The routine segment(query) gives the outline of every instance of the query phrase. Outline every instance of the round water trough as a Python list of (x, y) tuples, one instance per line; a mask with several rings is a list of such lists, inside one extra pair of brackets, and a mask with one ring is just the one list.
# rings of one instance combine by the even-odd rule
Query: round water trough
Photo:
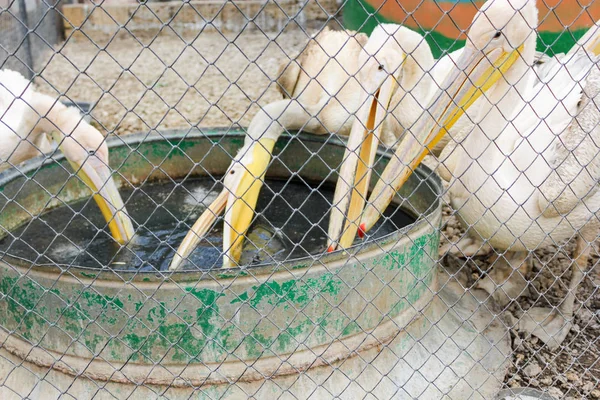
[[(42, 399), (58, 398), (64, 390), (79, 399), (90, 398), (101, 388), (119, 398), (147, 398), (161, 392), (170, 398), (262, 398), (290, 394), (298, 398), (363, 398), (368, 392), (379, 398), (435, 398), (451, 393), (487, 396), (495, 391), (502, 380), (505, 333), (493, 329), (499, 322), (482, 311), (476, 296), (468, 295), (446, 280), (440, 293), (436, 264), (441, 216), (440, 181), (422, 166), (402, 189), (414, 214), (421, 217), (413, 224), (384, 237), (353, 248), (348, 255), (341, 252), (311, 256), (284, 263), (229, 270), (189, 271), (174, 273), (102, 270), (75, 266), (36, 265), (5, 253), (0, 262), (0, 340), (3, 344), (0, 376), (6, 383), (7, 396), (16, 393)], [(118, 172), (117, 185), (126, 181), (141, 186), (152, 181), (206, 175), (222, 176), (243, 141), (243, 132), (210, 131), (127, 136), (110, 141), (111, 164)], [(55, 162), (36, 160), (0, 175), (0, 223), (4, 236), (46, 210), (90, 196), (86, 188), (71, 174), (67, 161), (59, 156)], [(308, 180), (334, 183), (345, 146), (335, 139), (304, 136), (298, 138), (282, 137), (275, 148), (276, 157), (267, 175), (276, 178), (289, 178), (291, 171)], [(378, 172), (386, 165), (387, 156), (381, 152)]]

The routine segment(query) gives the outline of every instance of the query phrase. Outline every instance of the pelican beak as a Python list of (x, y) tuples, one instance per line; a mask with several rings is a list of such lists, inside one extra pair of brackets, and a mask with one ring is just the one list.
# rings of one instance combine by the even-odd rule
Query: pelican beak
[[(77, 175), (89, 188), (93, 192), (93, 197), (108, 225), (110, 231), (114, 239), (120, 244), (126, 244), (134, 237), (134, 231), (132, 222), (128, 215), (122, 199), (115, 183), (112, 177), (112, 172), (109, 168), (106, 162), (95, 155), (87, 154), (81, 158), (82, 147), (76, 148), (72, 146), (60, 146), (61, 150), (70, 163)], [(56, 143), (61, 143), (58, 139)], [(75, 151), (80, 154), (74, 154)]]
[(218, 216), (222, 214), (227, 204), (229, 191), (225, 188), (196, 221), (191, 229), (187, 234), (173, 257), (169, 267), (170, 270), (177, 270), (183, 262), (193, 251), (198, 245), (201, 240), (214, 224)]
[(188, 233), (179, 247), (169, 267), (170, 271), (179, 269), (182, 263), (194, 250), (216, 220), (219, 215), (225, 211), (223, 234), (223, 267), (228, 268), (237, 266), (242, 252), (242, 246), (245, 235), (253, 220), (254, 212), (265, 173), (271, 158), (271, 154), (276, 140), (268, 139), (260, 139), (252, 144), (247, 150), (250, 154), (250, 161), (238, 168), (234, 168), (239, 161), (235, 161), (230, 168), (225, 180), (225, 188), (199, 218)]
[(508, 53), (500, 48), (494, 49), (486, 53), (474, 49), (470, 47), (465, 48), (454, 68), (448, 74), (442, 86), (442, 91), (428, 112), (423, 113), (421, 117), (397, 149), (371, 194), (367, 205), (360, 221), (360, 229), (365, 232), (373, 227), (398, 191), (429, 152), (441, 140), (464, 113), (482, 94), (491, 88), (516, 61), (522, 52), (523, 45)]
[[(592, 52), (597, 57), (600, 53), (600, 37), (597, 32), (593, 32), (596, 33), (592, 38), (591, 40), (586, 41), (585, 47), (587, 51)], [(599, 29), (597, 28), (592, 28), (589, 30), (595, 29)]]
[(351, 247), (358, 230), (358, 223), (367, 198), (372, 169), (380, 139), (383, 122), (387, 114), (390, 102), (397, 85), (397, 81), (393, 75), (389, 75), (377, 90), (372, 94), (367, 95), (364, 102), (357, 114), (352, 126), (335, 191), (328, 232), (328, 252), (332, 252), (338, 248), (344, 249)]

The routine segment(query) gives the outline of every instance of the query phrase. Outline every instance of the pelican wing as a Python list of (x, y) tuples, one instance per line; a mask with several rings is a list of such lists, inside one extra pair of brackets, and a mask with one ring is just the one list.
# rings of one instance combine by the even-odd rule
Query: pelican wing
[[(544, 153), (544, 157), (551, 169), (550, 173), (539, 187), (541, 194), (538, 199), (538, 205), (545, 216), (554, 216), (567, 214), (583, 201), (597, 191), (597, 182), (600, 177), (600, 130), (597, 126), (600, 122), (600, 113), (596, 104), (600, 97), (600, 72), (595, 64), (596, 60), (587, 53), (582, 51), (569, 58), (562, 68), (557, 68), (549, 74), (548, 91), (558, 87), (567, 88), (569, 92), (545, 121), (547, 126), (560, 128), (565, 125), (564, 129), (556, 134), (555, 138)], [(541, 92), (542, 97), (548, 97)]]
[(40, 152), (36, 150), (46, 143), (35, 142), (35, 137), (30, 135), (39, 117), (30, 106), (35, 93), (30, 82), (17, 72), (5, 69), (0, 71), (0, 170), (7, 168), (12, 164), (18, 163)]
[(33, 90), (31, 88), (30, 82), (17, 72), (5, 69), (0, 71), (0, 121), (1, 119), (0, 130), (3, 132), (7, 130), (11, 133), (17, 133), (27, 112), (31, 111), (29, 104), (31, 100)]
[(287, 62), (283, 62), (280, 66), (277, 75), (277, 88), (282, 95), (284, 99), (293, 97), (295, 91), (296, 85), (298, 81), (301, 70), (301, 60), (300, 55)]

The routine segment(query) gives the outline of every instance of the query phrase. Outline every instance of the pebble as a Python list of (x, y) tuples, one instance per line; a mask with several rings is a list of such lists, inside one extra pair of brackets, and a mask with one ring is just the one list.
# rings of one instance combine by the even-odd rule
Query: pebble
[(566, 375), (567, 379), (572, 382), (575, 382), (580, 380), (580, 379), (579, 375), (573, 372), (567, 372)]
[(543, 371), (537, 363), (530, 363), (530, 364), (526, 366), (523, 370), (526, 376), (531, 377), (533, 377), (538, 375)]
[(521, 353), (516, 353), (516, 365), (522, 364), (520, 363), (525, 359), (525, 355)]
[(547, 386), (552, 384), (552, 379), (547, 377), (546, 378), (542, 378), (540, 381), (543, 385), (547, 385)]
[(563, 399), (564, 395), (562, 391), (559, 389), (555, 387), (553, 387), (548, 389), (548, 393), (549, 395), (554, 397), (557, 399)]
[(521, 386), (521, 384), (517, 381), (513, 379), (511, 379), (508, 383), (509, 387), (514, 388), (522, 387)]
[(531, 378), (529, 381), (529, 385), (531, 386), (538, 387), (540, 386), (540, 382), (535, 378)]
[[(512, 328), (517, 327), (518, 323), (518, 319), (509, 311), (506, 311), (504, 314), (505, 322), (507, 327)], [(515, 339), (515, 346), (521, 346), (523, 341), (518, 335)]]
[(581, 308), (577, 313), (577, 317), (585, 324), (589, 323), (594, 317), (594, 313), (592, 313), (589, 309), (585, 308)]
[[(517, 351), (521, 351), (523, 350), (523, 346), (522, 345), (523, 341), (519, 336), (515, 337), (513, 345), (513, 349)], [(507, 319), (507, 324), (509, 327), (512, 326), (512, 321), (509, 322)]]
[(533, 336), (533, 338), (532, 336), (530, 340), (531, 344), (533, 344), (534, 345), (538, 343), (539, 339), (535, 336)]
[(582, 387), (582, 389), (584, 393), (588, 393), (592, 392), (595, 388), (596, 385), (592, 382), (586, 382)]
[(591, 391), (590, 395), (594, 398), (599, 399), (600, 397), (600, 390), (596, 389), (592, 391)]

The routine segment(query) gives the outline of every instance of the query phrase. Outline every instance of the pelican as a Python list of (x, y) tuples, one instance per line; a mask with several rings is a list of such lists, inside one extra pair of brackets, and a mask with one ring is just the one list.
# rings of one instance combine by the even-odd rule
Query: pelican
[[(508, 259), (520, 261), (516, 265), (522, 272), (526, 271), (529, 253), (545, 245), (560, 243), (577, 238), (568, 293), (559, 306), (552, 309), (533, 307), (520, 319), (520, 328), (537, 336), (553, 348), (558, 347), (569, 331), (574, 310), (575, 292), (587, 268), (590, 244), (596, 239), (600, 223), (594, 218), (600, 207), (600, 195), (597, 184), (600, 173), (600, 161), (598, 154), (600, 112), (595, 105), (600, 91), (600, 73), (594, 68), (600, 49), (597, 38), (589, 38), (584, 46), (557, 61), (553, 71), (545, 76), (540, 84), (533, 86), (529, 71), (534, 59), (536, 39), (537, 9), (533, 0), (489, 0), (477, 14), (469, 30), (467, 43), (455, 67), (449, 73), (441, 87), (446, 88), (415, 126), (415, 136), (409, 136), (401, 145), (373, 191), (361, 219), (361, 229), (370, 229), (399, 189), (433, 146), (477, 99), (482, 100), (474, 128), (458, 148), (464, 155), (453, 157), (452, 174), (449, 191), (451, 204), (470, 233), (487, 242)], [(494, 268), (483, 283), (491, 293), (504, 292), (513, 299), (522, 293), (506, 293), (506, 288), (498, 285), (516, 272), (511, 265), (502, 269)]]
[[(352, 245), (358, 229), (357, 222), (365, 203), (377, 147), (380, 141), (390, 147), (401, 141), (427, 107), (448, 72), (460, 56), (462, 48), (435, 61), (427, 43), (421, 35), (403, 26), (392, 24), (381, 24), (376, 27), (364, 48), (359, 55), (359, 65), (362, 65), (357, 77), (364, 90), (360, 101), (361, 106), (353, 123), (347, 147), (337, 183), (330, 220), (328, 235), (328, 251), (347, 248)], [(477, 106), (468, 112), (470, 117), (461, 118), (447, 139), (437, 144), (432, 153), (437, 156), (450, 140), (450, 137), (469, 128), (476, 114)]]
[(121, 197), (113, 180), (108, 164), (108, 149), (103, 135), (84, 120), (76, 109), (68, 108), (51, 97), (35, 92), (30, 82), (17, 72), (6, 69), (0, 71), (0, 171), (50, 150), (49, 142), (53, 140), (64, 154), (79, 178), (93, 191), (94, 198), (102, 213), (115, 240), (121, 244), (127, 243), (133, 236), (134, 232), (132, 223), (128, 216)]
[[(549, 77), (556, 73), (557, 66), (573, 55), (580, 49), (584, 48), (591, 52), (598, 43), (600, 32), (599, 26), (595, 23), (567, 54), (561, 53), (550, 57), (537, 51), (533, 70), (529, 69), (527, 78), (533, 82), (526, 90), (530, 93), (525, 93), (524, 97), (531, 100), (533, 94), (539, 94), (544, 84), (548, 82)], [(453, 169), (458, 157), (469, 157), (461, 148), (455, 152), (455, 148), (460, 145), (469, 132), (470, 128), (464, 129), (453, 135), (454, 127), (447, 135), (443, 136), (435, 146), (432, 154), (442, 149), (439, 155), (440, 164), (436, 167), (436, 171), (444, 181), (450, 182), (454, 175)], [(448, 243), (439, 249), (440, 257), (450, 253), (460, 257), (471, 257), (475, 255), (485, 255), (494, 250), (477, 235), (471, 235), (467, 234), (456, 243)], [(520, 285), (510, 289), (505, 286), (505, 291), (510, 291), (514, 294), (522, 292), (519, 288), (526, 286), (526, 281), (521, 279)], [(480, 281), (479, 285), (489, 290), (491, 283), (486, 279), (484, 282)], [(501, 303), (506, 303), (508, 296), (504, 296), (495, 299)], [(512, 274), (513, 278), (523, 277), (519, 274)], [(497, 254), (493, 254), (491, 260), (497, 259)], [(502, 264), (506, 267), (505, 260), (498, 260)], [(496, 292), (496, 296), (501, 296), (503, 292)], [(552, 96), (552, 93), (547, 92), (544, 94)], [(517, 257), (513, 262), (519, 262)], [(519, 284), (513, 280), (512, 284)]]
[[(459, 49), (434, 61), (430, 48), (422, 36), (405, 27), (394, 24), (382, 24), (377, 26), (359, 56), (360, 70), (357, 77), (364, 90), (360, 108), (352, 127), (335, 192), (328, 233), (328, 251), (347, 248), (352, 245), (357, 232), (362, 236), (364, 232), (358, 230), (357, 221), (361, 214), (366, 200), (372, 167), (378, 143), (382, 142), (389, 147), (401, 142), (438, 92), (446, 75), (459, 59), (463, 49)], [(472, 129), (473, 121), (477, 115), (480, 102), (476, 103), (466, 111), (467, 115), (458, 119), (447, 135), (432, 147), (431, 154), (436, 157), (448, 158), (456, 144)], [(465, 256), (490, 250), (489, 246), (468, 241), (462, 249)], [(541, 68), (551, 60), (542, 53), (535, 52), (535, 66)], [(436, 170), (443, 178), (451, 175), (444, 163), (439, 163)]]
[[(284, 130), (300, 129), (317, 134), (328, 134), (335, 132), (346, 137), (351, 131), (355, 132), (350, 142), (362, 141), (365, 124), (353, 123), (355, 113), (366, 114), (369, 97), (355, 77), (364, 69), (370, 67), (364, 63), (371, 60), (371, 67), (379, 68), (380, 64), (372, 64), (373, 57), (360, 50), (367, 44), (367, 36), (350, 31), (334, 32), (326, 29), (314, 38), (293, 64), (281, 66), (279, 74), (278, 87), (286, 99), (269, 104), (255, 116), (248, 129), (245, 144), (233, 161), (224, 179), (224, 189), (217, 198), (203, 213), (183, 240), (172, 260), (170, 270), (176, 270), (195, 248), (220, 214), (225, 212), (223, 249), (224, 253), (224, 267), (236, 266), (240, 256), (244, 236), (253, 219), (254, 209), (274, 144)], [(386, 39), (390, 39), (386, 44), (390, 58), (389, 66), (395, 74), (394, 81), (400, 81), (400, 87), (390, 91), (387, 107), (397, 110), (392, 118), (385, 118), (381, 124), (383, 134), (378, 135), (378, 140), (389, 146), (394, 145), (421, 113), (445, 75), (462, 50), (452, 53), (436, 63), (426, 42), (419, 34), (397, 25), (385, 24), (377, 27), (372, 35), (370, 51), (373, 55)], [(337, 199), (343, 193), (339, 183), (336, 189)], [(376, 142), (369, 151), (373, 153), (377, 146)], [(443, 149), (441, 144), (436, 153)]]
[(195, 248), (220, 214), (225, 212), (223, 239), (224, 267), (236, 266), (241, 255), (244, 237), (253, 219), (254, 211), (265, 173), (271, 158), (271, 153), (277, 140), (285, 130), (298, 130), (323, 135), (333, 132), (348, 136), (354, 114), (359, 107), (361, 87), (353, 77), (359, 71), (358, 53), (367, 40), (367, 35), (350, 31), (333, 31), (326, 29), (313, 38), (295, 61), (289, 65), (283, 64), (279, 70), (278, 87), (284, 99), (267, 105), (256, 114), (248, 128), (245, 143), (233, 160), (223, 180), (224, 189), (199, 218), (188, 233), (179, 247), (170, 264), (170, 270), (176, 270)]

